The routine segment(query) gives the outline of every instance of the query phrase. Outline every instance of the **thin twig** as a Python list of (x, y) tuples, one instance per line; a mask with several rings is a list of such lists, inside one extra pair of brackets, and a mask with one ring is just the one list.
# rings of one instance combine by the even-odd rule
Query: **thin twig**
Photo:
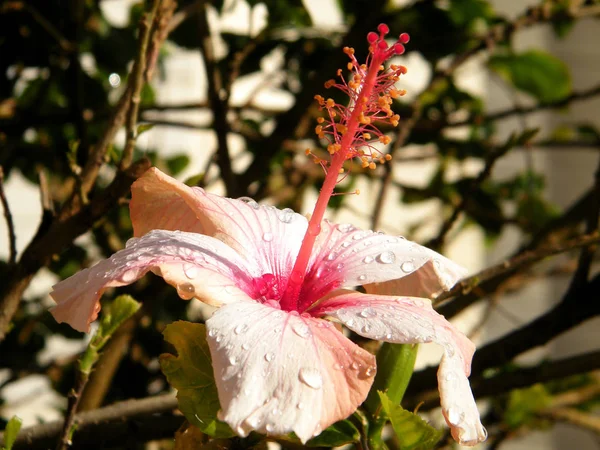
[(129, 167), (133, 158), (133, 153), (137, 138), (137, 119), (141, 98), (141, 92), (144, 85), (144, 74), (146, 69), (147, 53), (152, 31), (154, 20), (158, 9), (161, 4), (161, 0), (154, 0), (152, 9), (143, 16), (140, 22), (140, 35), (138, 51), (138, 56), (135, 61), (129, 84), (131, 94), (129, 98), (129, 104), (125, 120), (126, 136), (126, 142), (119, 167), (121, 171)]
[[(177, 408), (177, 401), (174, 395), (170, 394), (120, 402), (103, 408), (87, 412), (83, 412), (75, 415), (75, 420), (78, 426), (74, 442), (79, 448), (102, 448), (103, 443), (122, 444), (126, 440), (126, 436), (134, 432), (135, 437), (138, 442), (171, 436), (184, 420), (183, 416), (175, 416), (170, 413)], [(64, 425), (63, 419), (53, 422), (37, 425), (21, 430), (14, 445), (13, 450), (25, 450), (46, 449), (53, 447)], [(0, 432), (0, 448), (4, 443), (4, 435)]]
[(215, 58), (213, 44), (210, 33), (208, 18), (208, 6), (205, 4), (202, 11), (198, 16), (200, 39), (200, 48), (206, 69), (208, 80), (208, 97), (213, 115), (213, 126), (217, 140), (217, 162), (226, 190), (227, 196), (239, 197), (237, 189), (237, 181), (231, 165), (230, 153), (227, 136), (230, 131), (229, 122), (227, 118), (229, 97), (229, 94), (223, 81), (223, 75), (219, 69)]
[(7, 226), (8, 235), (9, 243), (9, 264), (13, 266), (16, 262), (17, 251), (16, 250), (16, 236), (15, 231), (14, 224), (8, 201), (5, 194), (4, 187), (4, 172), (2, 166), (0, 166), (0, 200), (2, 204), (4, 212), (5, 219)]
[(439, 295), (435, 300), (438, 305), (444, 300), (461, 295), (466, 295), (477, 288), (484, 283), (509, 273), (515, 273), (520, 270), (546, 258), (555, 255), (571, 250), (594, 245), (600, 242), (600, 232), (594, 232), (589, 234), (585, 234), (560, 244), (546, 247), (521, 253), (516, 256), (481, 271), (460, 281), (450, 290)]

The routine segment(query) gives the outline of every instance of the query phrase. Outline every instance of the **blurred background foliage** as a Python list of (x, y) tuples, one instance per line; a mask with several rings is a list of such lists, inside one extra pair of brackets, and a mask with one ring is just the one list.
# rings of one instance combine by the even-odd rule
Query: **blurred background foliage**
[[(442, 214), (438, 232), (426, 236), (427, 243), (439, 250), (461, 228), (479, 226), (491, 247), (508, 226), (519, 230), (522, 249), (533, 252), (566, 242), (580, 247), (579, 236), (597, 231), (600, 181), (573, 206), (563, 209), (548, 201), (546, 175), (524, 159), (522, 170), (505, 180), (489, 177), (496, 161), (510, 152), (529, 153), (532, 147), (600, 147), (600, 132), (592, 121), (570, 122), (568, 114), (559, 126), (542, 133), (523, 125), (507, 136), (497, 134), (497, 120), (537, 111), (568, 108), (571, 103), (600, 95), (599, 85), (586, 90), (574, 85), (568, 65), (544, 49), (515, 49), (512, 37), (523, 29), (549, 24), (558, 38), (568, 40), (577, 21), (600, 18), (600, 2), (589, 0), (546, 0), (526, 6), (516, 18), (503, 17), (488, 0), (402, 1), (336, 0), (346, 26), (330, 29), (314, 25), (314, 15), (301, 0), (246, 0), (250, 8), (266, 8), (265, 28), (251, 32), (219, 31), (213, 24), (239, 1), (179, 0), (177, 4), (164, 0), (163, 25), (153, 25), (154, 38), (162, 32), (167, 44), (147, 50), (154, 78), (140, 89), (139, 125), (134, 121), (135, 134), (151, 133), (152, 127), (212, 129), (217, 137), (198, 150), (206, 161), (205, 170), (186, 175), (187, 184), (219, 189), (231, 198), (245, 196), (304, 211), (303, 194), (319, 190), (323, 171), (304, 156), (304, 148), (323, 149), (312, 131), (318, 112), (312, 96), (324, 92), (323, 83), (346, 64), (342, 46), (355, 46), (358, 55), (366, 55), (365, 34), (384, 21), (394, 32), (411, 34), (408, 55), (418, 54), (431, 74), (423, 90), (398, 100), (394, 108), (402, 118), (399, 129), (383, 129), (393, 140), (385, 151), (393, 154), (396, 162), (435, 161), (432, 177), (420, 186), (399, 184), (393, 177), (394, 164), (369, 171), (355, 165), (340, 190), (349, 192), (362, 182), (374, 185), (382, 200), (391, 186), (399, 188), (402, 205), (439, 200)], [(165, 154), (151, 143), (133, 148), (133, 165), (122, 163), (127, 143), (106, 132), (118, 121), (114, 115), (131, 84), (132, 61), (139, 59), (140, 22), (152, 5), (132, 2), (126, 26), (113, 25), (103, 11), (117, 0), (3, 0), (0, 4), (0, 162), (6, 184), (17, 171), (40, 189), (44, 202), (38, 233), (17, 258), (0, 261), (1, 328), (0, 347), (1, 388), (33, 374), (47, 376), (53, 389), (64, 398), (74, 384), (77, 353), (42, 362), (38, 356), (53, 338), (81, 339), (69, 326), (56, 324), (46, 310), (49, 304), (47, 294), (20, 301), (33, 276), (43, 267), (61, 279), (123, 247), (132, 234), (127, 202), (128, 185), (113, 181), (136, 165), (142, 170), (149, 162), (175, 177), (187, 171), (192, 159), (188, 153)], [(156, 277), (149, 277), (119, 291), (144, 301), (141, 309), (121, 327), (106, 348), (82, 396), (80, 410), (92, 410), (118, 401), (169, 392), (157, 360), (169, 348), (161, 333), (170, 322), (191, 317), (187, 303), (178, 300), (176, 292)], [(535, 428), (546, 428), (559, 419), (549, 409), (556, 397), (583, 388), (597, 391), (568, 406), (578, 414), (590, 415), (598, 396), (598, 377), (592, 373), (565, 381), (563, 377), (587, 372), (599, 366), (597, 352), (578, 369), (540, 380), (535, 377), (485, 394), (494, 398), (485, 422), (491, 432), (491, 446)], [(164, 66), (177, 48), (201, 53), (207, 78), (205, 101), (181, 104), (157, 102), (157, 85), (167, 76)], [(265, 106), (251, 96), (243, 105), (229, 101), (237, 79), (264, 71), (264, 62), (275, 53), (282, 58), (277, 69), (278, 88), (293, 99), (289, 108)], [(484, 71), (516, 99), (512, 108), (490, 113), (485, 98), (457, 84), (454, 72), (476, 56)], [(449, 298), (463, 307), (496, 291), (519, 272), (498, 270), (484, 290), (456, 290)], [(585, 276), (573, 279), (572, 289), (591, 289), (591, 300), (598, 301), (597, 279), (589, 280), (593, 251), (572, 254), (572, 271)], [(510, 360), (530, 347), (524, 346), (496, 362), (481, 362), (472, 376), (481, 382), (521, 369)], [(192, 110), (213, 112), (205, 125), (160, 118), (157, 112)], [(530, 348), (545, 343), (560, 332), (598, 314), (598, 305), (588, 305), (580, 318), (542, 333), (547, 340), (531, 341)], [(87, 190), (80, 190), (94, 151), (100, 149), (102, 168)], [(249, 164), (238, 169), (227, 135), (236, 135)], [(425, 381), (408, 388), (409, 403), (434, 387)], [(379, 200), (367, 214), (370, 226), (380, 226), (383, 207)], [(449, 171), (459, 163), (473, 164), (478, 170), (451, 177)], [(332, 203), (333, 210), (352, 208), (350, 196), (338, 196)], [(518, 391), (511, 390), (556, 377), (563, 380)], [(143, 437), (136, 442), (121, 440), (122, 448), (144, 448)], [(410, 228), (408, 237), (420, 236), (421, 222)], [(389, 448), (402, 448), (392, 437)], [(210, 49), (219, 40), (221, 53)], [(449, 446), (446, 435), (437, 446)], [(411, 143), (413, 152), (402, 152)]]

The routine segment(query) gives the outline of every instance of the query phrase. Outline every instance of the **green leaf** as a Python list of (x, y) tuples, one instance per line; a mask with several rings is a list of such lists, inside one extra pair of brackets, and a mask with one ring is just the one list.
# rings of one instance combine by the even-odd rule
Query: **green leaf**
[(99, 328), (92, 338), (85, 351), (79, 361), (79, 368), (82, 373), (89, 374), (97, 361), (101, 350), (115, 332), (123, 323), (137, 312), (142, 305), (129, 295), (120, 295), (111, 303), (104, 307), (103, 313), (99, 324)]
[(215, 419), (220, 408), (208, 344), (206, 340), (206, 333), (204, 324), (177, 321), (167, 326), (163, 333), (165, 340), (175, 346), (178, 356), (163, 353), (160, 357), (161, 368), (171, 386), (178, 390), (177, 397), (180, 409), (189, 422), (208, 435), (215, 437), (230, 437), (234, 435), (228, 425)]
[(319, 434), (318, 436), (310, 440), (306, 444), (307, 447), (336, 447), (356, 442), (358, 442), (360, 438), (360, 433), (356, 427), (348, 420), (342, 420), (332, 425)]
[(189, 164), (190, 160), (189, 156), (185, 155), (186, 154), (182, 154), (166, 159), (165, 161), (169, 170), (172, 175), (176, 175), (183, 171)]
[(22, 425), (22, 419), (17, 416), (13, 416), (8, 422), (4, 431), (4, 445), (3, 449), (7, 450), (11, 450), (17, 437)]
[(518, 89), (535, 97), (542, 103), (556, 102), (563, 99), (571, 93), (571, 77), (567, 66), (563, 61), (548, 53), (537, 50), (531, 50), (520, 54), (498, 55), (491, 58), (489, 62), (489, 67)]
[(147, 131), (148, 131), (154, 128), (155, 124), (139, 124), (137, 128), (137, 135), (138, 137)]
[(401, 450), (428, 450), (432, 449), (442, 436), (442, 432), (434, 428), (417, 415), (392, 402), (385, 393), (378, 392), (382, 407), (390, 419), (393, 428), (398, 439), (398, 448)]
[(506, 410), (504, 416), (504, 421), (510, 428), (515, 429), (530, 422), (535, 419), (535, 413), (551, 405), (552, 398), (550, 394), (542, 384), (537, 384), (528, 388), (513, 390), (510, 394)]

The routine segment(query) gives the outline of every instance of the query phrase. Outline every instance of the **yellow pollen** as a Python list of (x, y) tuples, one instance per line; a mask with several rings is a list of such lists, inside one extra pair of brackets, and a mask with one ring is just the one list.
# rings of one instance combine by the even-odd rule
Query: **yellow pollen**
[(352, 70), (353, 69), (353, 65), (352, 62), (348, 62), (347, 64), (347, 68), (348, 70)]
[(310, 148), (306, 148), (308, 149), (305, 149), (305, 155), (307, 155), (307, 156), (311, 154), (311, 152)]
[(323, 123), (325, 119), (322, 117), (318, 117), (317, 119), (317, 123), (319, 123), (319, 124)]
[(323, 97), (319, 95), (315, 95), (314, 98), (319, 104), (321, 106), (325, 105), (324, 104), (324, 99)]
[(335, 103), (333, 99), (332, 98), (328, 98), (326, 102), (326, 106), (329, 108), (333, 108), (335, 105)]
[(368, 168), (371, 170), (375, 170), (376, 166), (375, 162), (371, 162), (368, 164)]
[(356, 189), (354, 193), (357, 195), (360, 195), (360, 189)]
[(323, 131), (323, 127), (321, 125), (317, 125), (315, 128), (315, 133), (318, 135), (322, 133)]
[(342, 69), (338, 69), (337, 72), (337, 76), (341, 77), (342, 75)]
[(382, 71), (386, 68), (382, 65), (380, 65), (378, 69), (380, 71)]
[(369, 163), (368, 162), (363, 160), (361, 164), (362, 168), (366, 169), (367, 168), (369, 167)]
[(344, 135), (348, 130), (347, 126), (343, 125), (344, 124), (337, 123), (335, 126), (336, 130), (341, 134)]
[(390, 143), (391, 142), (391, 138), (389, 136), (383, 135), (379, 137), (379, 141), (383, 144), (386, 145)]
[(392, 155), (390, 154), (386, 154), (385, 156), (385, 160), (388, 161), (392, 160)]
[(343, 52), (349, 56), (353, 55), (355, 51), (354, 48), (350, 47), (344, 47)]
[(365, 115), (361, 112), (358, 119), (359, 119), (359, 122), (364, 125), (372, 123), (371, 122), (371, 118), (369, 117), (363, 116)]
[(369, 133), (363, 133), (362, 135), (363, 139), (368, 140), (372, 139), (371, 138), (371, 134)]
[(324, 83), (324, 86), (327, 90), (336, 84), (336, 81), (332, 79), (330, 79)]
[(344, 173), (344, 169), (342, 168), (340, 168), (338, 172), (339, 174), (343, 174)]

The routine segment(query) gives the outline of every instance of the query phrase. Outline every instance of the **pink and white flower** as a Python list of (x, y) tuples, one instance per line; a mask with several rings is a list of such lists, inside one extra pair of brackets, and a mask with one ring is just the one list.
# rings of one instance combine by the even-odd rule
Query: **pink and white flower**
[[(253, 430), (278, 436), (293, 431), (304, 442), (331, 424), (350, 415), (366, 398), (376, 372), (375, 357), (345, 337), (333, 321), (338, 322), (364, 337), (395, 343), (436, 342), (445, 348), (438, 375), (443, 412), (456, 440), (464, 444), (475, 444), (486, 437), (467, 379), (475, 346), (440, 315), (434, 311), (429, 300), (416, 297), (450, 287), (465, 273), (459, 266), (435, 252), (404, 239), (324, 221), (316, 239), (297, 303), (285, 298), (286, 290), (309, 221), (289, 209), (281, 210), (248, 200), (224, 198), (183, 184), (152, 168), (132, 186), (131, 214), (135, 235), (124, 250), (56, 285), (51, 295), (58, 305), (51, 311), (58, 322), (67, 322), (79, 331), (87, 331), (100, 310), (99, 300), (105, 288), (128, 285), (150, 271), (164, 278), (185, 299), (196, 298), (219, 307), (206, 324), (222, 413), (221, 418), (243, 437)], [(343, 288), (365, 285), (368, 293), (364, 294)], [(378, 294), (391, 289), (403, 296)]]
[[(293, 431), (304, 442), (333, 423), (352, 414), (366, 398), (376, 372), (375, 357), (346, 338), (337, 322), (365, 337), (393, 343), (435, 342), (445, 348), (438, 374), (442, 411), (456, 441), (472, 446), (486, 437), (468, 381), (474, 345), (433, 309), (426, 297), (452, 286), (464, 275), (463, 269), (443, 256), (402, 238), (331, 223), (323, 219), (331, 195), (346, 170), (344, 162), (358, 158), (362, 167), (371, 169), (392, 159), (381, 154), (377, 142), (387, 145), (391, 139), (376, 128), (376, 121), (397, 125), (400, 118), (391, 111), (392, 99), (404, 93), (392, 87), (407, 68), (392, 65), (388, 70), (382, 64), (393, 55), (402, 54), (409, 35), (403, 34), (390, 47), (385, 39), (390, 29), (382, 23), (377, 32), (368, 33), (369, 53), (366, 64), (359, 64), (351, 47), (344, 50), (350, 59), (351, 76), (347, 81), (339, 70), (340, 83), (330, 79), (325, 86), (339, 89), (351, 98), (348, 107), (316, 95), (316, 99), (324, 114), (314, 132), (328, 144), (329, 162), (307, 150), (325, 171), (325, 180), (310, 221), (288, 209), (261, 206), (249, 199), (228, 199), (186, 186), (153, 168), (132, 185), (131, 216), (135, 236), (123, 250), (55, 286), (52, 295), (58, 305), (51, 311), (59, 322), (67, 322), (80, 331), (87, 331), (100, 310), (99, 299), (106, 288), (131, 284), (149, 271), (163, 277), (185, 299), (197, 298), (218, 308), (206, 324), (221, 409), (220, 418), (242, 437), (253, 430), (279, 436)], [(349, 289), (365, 285), (366, 295)]]

